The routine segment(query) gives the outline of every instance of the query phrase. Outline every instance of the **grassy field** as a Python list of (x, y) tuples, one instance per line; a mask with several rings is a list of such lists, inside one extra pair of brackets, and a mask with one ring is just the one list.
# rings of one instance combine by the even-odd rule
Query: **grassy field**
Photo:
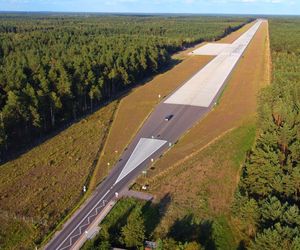
[(17, 158), (1, 166), (0, 177), (0, 243), (1, 249), (32, 249), (35, 241), (38, 244), (45, 234), (49, 233), (55, 226), (82, 198), (82, 188), (87, 182), (92, 173), (109, 129), (113, 115), (117, 106), (117, 102), (115, 101), (89, 116), (81, 120), (62, 132)]
[(220, 216), (228, 215), (230, 211), (230, 205), (233, 198), (233, 194), (239, 179), (239, 172), (247, 151), (251, 148), (253, 142), (255, 137), (255, 127), (252, 123), (247, 123), (238, 128), (231, 130), (209, 146), (185, 161), (171, 171), (153, 178), (149, 180), (150, 188), (149, 192), (155, 195), (156, 199), (159, 200), (163, 197), (168, 194), (172, 200), (164, 217), (155, 232), (161, 237), (167, 234), (175, 221), (181, 219), (190, 214), (192, 214), (199, 220), (216, 218)]
[[(208, 56), (186, 56), (191, 49), (174, 55), (174, 58), (184, 60), (172, 69), (156, 77), (146, 85), (135, 88), (129, 95), (122, 99), (117, 112), (104, 149), (98, 164), (96, 172), (90, 187), (93, 188), (103, 179), (120, 156), (120, 154), (129, 143), (150, 113), (158, 102), (160, 101), (158, 97), (159, 93), (163, 97), (171, 93), (175, 89), (180, 86), (210, 61), (214, 57)], [(225, 38), (221, 39), (220, 41), (225, 42), (229, 39), (233, 40), (248, 29), (253, 24), (248, 24), (239, 30), (232, 33)], [(111, 163), (108, 167), (107, 163)]]

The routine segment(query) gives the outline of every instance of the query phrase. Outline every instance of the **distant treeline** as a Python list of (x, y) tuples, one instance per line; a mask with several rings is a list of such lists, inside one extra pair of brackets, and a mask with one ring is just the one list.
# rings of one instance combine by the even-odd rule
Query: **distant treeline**
[(63, 123), (69, 122), (88, 112), (92, 111), (95, 106), (112, 97), (122, 90), (157, 72), (170, 61), (170, 54), (196, 42), (217, 39), (237, 29), (250, 20), (245, 18), (213, 17), (123, 17), (119, 16), (87, 17), (63, 17), (37, 16), (29, 17), (0, 15), (0, 153), (4, 156), (10, 150), (16, 150), (21, 145), (54, 129)]
[(241, 228), (244, 234), (248, 236), (251, 242), (246, 241), (244, 245), (250, 249), (300, 249), (300, 19), (275, 19), (270, 21), (270, 37), (272, 56), (272, 84), (261, 94), (259, 108), (259, 131), (255, 146), (248, 158), (243, 170), (235, 205), (236, 214), (241, 220)]

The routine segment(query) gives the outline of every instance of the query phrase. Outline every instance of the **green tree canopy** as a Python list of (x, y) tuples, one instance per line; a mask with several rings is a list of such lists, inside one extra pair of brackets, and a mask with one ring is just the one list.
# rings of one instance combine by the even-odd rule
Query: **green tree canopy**
[(143, 246), (145, 237), (145, 228), (144, 221), (142, 215), (141, 209), (142, 208), (138, 207), (134, 209), (134, 210), (129, 216), (127, 222), (127, 224), (122, 228), (121, 233), (122, 241), (125, 245), (127, 247), (138, 247)]

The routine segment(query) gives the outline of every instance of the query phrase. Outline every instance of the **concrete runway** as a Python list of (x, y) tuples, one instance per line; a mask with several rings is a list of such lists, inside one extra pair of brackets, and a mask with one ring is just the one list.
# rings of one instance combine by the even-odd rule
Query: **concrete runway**
[[(119, 192), (129, 185), (151, 162), (151, 158), (157, 158), (174, 143), (175, 143), (182, 134), (189, 129), (207, 113), (211, 109), (218, 97), (224, 87), (228, 73), (218, 88), (214, 90), (214, 96), (210, 98), (209, 104), (204, 106), (179, 103), (169, 103), (165, 101), (171, 98), (176, 101), (176, 97), (180, 92), (180, 88), (158, 105), (142, 127), (126, 150), (122, 154), (121, 158), (104, 181), (97, 188), (90, 199), (80, 208), (64, 226), (62, 230), (56, 234), (52, 240), (46, 245), (45, 249), (49, 250), (60, 249), (71, 249), (74, 244), (86, 231), (91, 223), (103, 209), (106, 204), (114, 198), (116, 192)], [(239, 50), (241, 56), (244, 51), (240, 49), (241, 43), (246, 48), (257, 29), (247, 32), (240, 37), (243, 39), (237, 39), (233, 50)], [(200, 81), (197, 86), (193, 85), (192, 97), (196, 93), (201, 92), (202, 86)], [(137, 160), (132, 159), (127, 163), (133, 152), (134, 150)], [(165, 117), (170, 114), (174, 115), (171, 120), (165, 121)], [(245, 42), (245, 37), (249, 38), (247, 45)], [(127, 165), (127, 169), (125, 175), (123, 169)], [(258, 28), (261, 22), (259, 20), (256, 28)], [(166, 141), (166, 143), (159, 143), (159, 141)], [(218, 67), (223, 67), (222, 62)], [(182, 86), (187, 86), (188, 81)], [(151, 139), (157, 140), (154, 143)], [(153, 150), (149, 149), (153, 145)], [(145, 151), (143, 147), (148, 147)]]
[(218, 55), (212, 60), (201, 70), (196, 74), (165, 101), (165, 103), (197, 106), (202, 107), (209, 107), (212, 103), (215, 97), (224, 84), (226, 80), (241, 57), (246, 48), (262, 22), (260, 19), (246, 32), (242, 35), (234, 42), (231, 44), (208, 44), (196, 50), (196, 53), (201, 55), (214, 54)]

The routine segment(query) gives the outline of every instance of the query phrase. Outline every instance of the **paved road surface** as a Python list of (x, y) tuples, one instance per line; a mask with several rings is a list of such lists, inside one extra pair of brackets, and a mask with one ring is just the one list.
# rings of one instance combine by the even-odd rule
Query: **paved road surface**
[[(157, 158), (171, 145), (176, 142), (183, 133), (190, 128), (211, 109), (217, 99), (223, 88), (226, 80), (231, 71), (224, 70), (224, 67), (232, 69), (238, 60), (226, 60), (226, 54), (229, 59), (234, 52), (235, 59), (239, 55), (239, 59), (262, 21), (258, 20), (255, 29), (251, 29), (230, 45), (230, 50), (225, 51), (218, 48), (219, 55), (214, 58), (206, 67), (214, 67), (207, 69), (204, 68), (200, 71), (180, 88), (158, 105), (154, 111), (147, 120), (130, 145), (123, 153), (120, 160), (114, 167), (109, 175), (95, 191), (87, 203), (65, 224), (63, 229), (53, 238), (45, 248), (48, 250), (58, 250), (71, 249), (76, 240), (87, 230), (90, 224), (102, 210), (107, 203), (114, 198), (116, 192), (120, 192), (123, 189), (139, 175), (151, 162), (151, 158)], [(206, 105), (202, 106), (198, 104), (204, 102), (201, 99), (207, 90), (207, 84), (215, 84), (219, 87), (212, 87), (212, 93), (207, 93), (209, 98), (204, 97)], [(200, 80), (202, 72), (214, 72), (206, 76), (205, 84), (195, 81), (195, 77)], [(164, 118), (170, 114), (174, 115), (172, 119), (166, 122)], [(223, 82), (212, 82), (208, 80), (212, 78), (217, 79)], [(216, 74), (220, 75), (216, 78), (214, 78)], [(191, 105), (192, 103), (196, 103), (197, 105)], [(228, 66), (228, 63), (234, 64)]]

